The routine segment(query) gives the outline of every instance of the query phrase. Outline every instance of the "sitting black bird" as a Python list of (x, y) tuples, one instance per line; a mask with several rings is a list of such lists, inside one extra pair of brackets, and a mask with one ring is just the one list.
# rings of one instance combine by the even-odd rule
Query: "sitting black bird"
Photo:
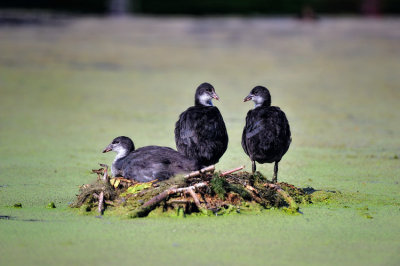
[(242, 146), (245, 152), (250, 158), (252, 162), (252, 168), (253, 174), (256, 170), (256, 162), (261, 163), (270, 163), (275, 162), (274, 171), (273, 182), (277, 182), (278, 164), (283, 156), (287, 151), (291, 142), (291, 135), (289, 123), (284, 112), (279, 107), (271, 106), (271, 97), (268, 89), (261, 86), (256, 86), (244, 100), (244, 102), (251, 100), (253, 100), (256, 107), (248, 112), (246, 118), (246, 124), (243, 131), (242, 138)]
[(117, 177), (121, 176), (128, 179), (132, 179), (141, 182), (148, 182), (157, 179), (161, 181), (180, 173), (187, 173), (198, 169), (198, 166), (195, 160), (188, 159), (178, 152), (168, 147), (152, 146), (146, 146), (135, 150), (134, 144), (130, 138), (123, 136), (121, 136), (114, 139), (103, 151), (103, 153), (113, 151), (117, 153), (111, 168), (113, 176)]
[(175, 126), (175, 139), (177, 150), (189, 158), (197, 160), (200, 167), (208, 166), (217, 163), (227, 149), (228, 141), (228, 136), (223, 118), (217, 107), (213, 106), (212, 101), (213, 98), (219, 100), (214, 88), (210, 83), (202, 83), (197, 89), (195, 95), (195, 105), (189, 108), (181, 114)]

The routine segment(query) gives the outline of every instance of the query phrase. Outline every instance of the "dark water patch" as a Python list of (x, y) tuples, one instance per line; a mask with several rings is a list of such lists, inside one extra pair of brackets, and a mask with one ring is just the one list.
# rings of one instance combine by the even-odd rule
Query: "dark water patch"
[(305, 187), (307, 188), (302, 188), (303, 191), (307, 194), (311, 194), (317, 191), (320, 191), (318, 190), (317, 190), (311, 187)]
[(32, 222), (47, 222), (45, 220), (35, 219), (19, 219), (19, 221)]
[(331, 193), (338, 193), (338, 191), (330, 190), (325, 190), (315, 189), (311, 187), (305, 187), (307, 188), (302, 188), (303, 191), (307, 194), (313, 194), (313, 193), (321, 191)]
[(67, 15), (59, 14), (55, 13), (39, 12), (29, 12), (9, 10), (0, 10), (0, 26), (59, 26), (64, 26), (68, 17)]
[(15, 220), (15, 217), (4, 215), (0, 215), (0, 220)]
[[(333, 193), (337, 193), (337, 191), (331, 190), (326, 190), (326, 192)], [(340, 193), (340, 192), (339, 191), (339, 193)]]
[(17, 217), (5, 215), (0, 215), (0, 220), (11, 220), (16, 221), (33, 222), (46, 222), (45, 220), (35, 219), (18, 219)]

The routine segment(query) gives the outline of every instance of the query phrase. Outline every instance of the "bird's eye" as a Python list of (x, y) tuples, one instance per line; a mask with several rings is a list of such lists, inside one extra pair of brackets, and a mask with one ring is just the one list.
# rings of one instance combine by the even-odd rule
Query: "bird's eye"
[(113, 141), (112, 144), (118, 144), (120, 142), (116, 141)]

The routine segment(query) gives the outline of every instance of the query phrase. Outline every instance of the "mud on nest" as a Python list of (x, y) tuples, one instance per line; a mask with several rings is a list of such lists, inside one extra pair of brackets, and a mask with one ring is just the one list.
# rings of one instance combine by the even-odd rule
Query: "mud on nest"
[(165, 216), (210, 215), (220, 215), (232, 213), (238, 213), (257, 212), (274, 207), (281, 208), (290, 213), (298, 213), (298, 203), (311, 203), (311, 197), (303, 190), (287, 183), (273, 183), (269, 181), (259, 171), (254, 174), (246, 172), (229, 173), (213, 172), (214, 167), (210, 167), (211, 171), (183, 176), (177, 176), (166, 181), (160, 182), (137, 183), (123, 178), (109, 178), (106, 167), (92, 171), (98, 174), (98, 180), (90, 184), (81, 186), (75, 202), (70, 207), (79, 208), (83, 213), (104, 212), (111, 215), (126, 216), (131, 218), (160, 215)]

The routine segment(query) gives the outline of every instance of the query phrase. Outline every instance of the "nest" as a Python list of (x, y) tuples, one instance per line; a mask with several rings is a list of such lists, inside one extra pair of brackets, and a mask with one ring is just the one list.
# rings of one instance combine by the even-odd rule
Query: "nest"
[(177, 216), (194, 215), (221, 215), (231, 213), (256, 212), (274, 207), (283, 209), (291, 213), (297, 213), (299, 209), (298, 204), (311, 202), (310, 196), (303, 190), (287, 183), (273, 183), (260, 173), (236, 172), (243, 169), (243, 167), (224, 172), (214, 172), (214, 165), (184, 176), (177, 176), (171, 179), (161, 182), (154, 181), (146, 183), (139, 183), (123, 178), (112, 178), (108, 176), (107, 166), (103, 164), (101, 169), (91, 171), (98, 175), (97, 180), (91, 184), (81, 186), (76, 201), (70, 206), (89, 213), (96, 211), (102, 215), (105, 211), (110, 214), (125, 215), (132, 218), (143, 217), (150, 215), (173, 215)]

